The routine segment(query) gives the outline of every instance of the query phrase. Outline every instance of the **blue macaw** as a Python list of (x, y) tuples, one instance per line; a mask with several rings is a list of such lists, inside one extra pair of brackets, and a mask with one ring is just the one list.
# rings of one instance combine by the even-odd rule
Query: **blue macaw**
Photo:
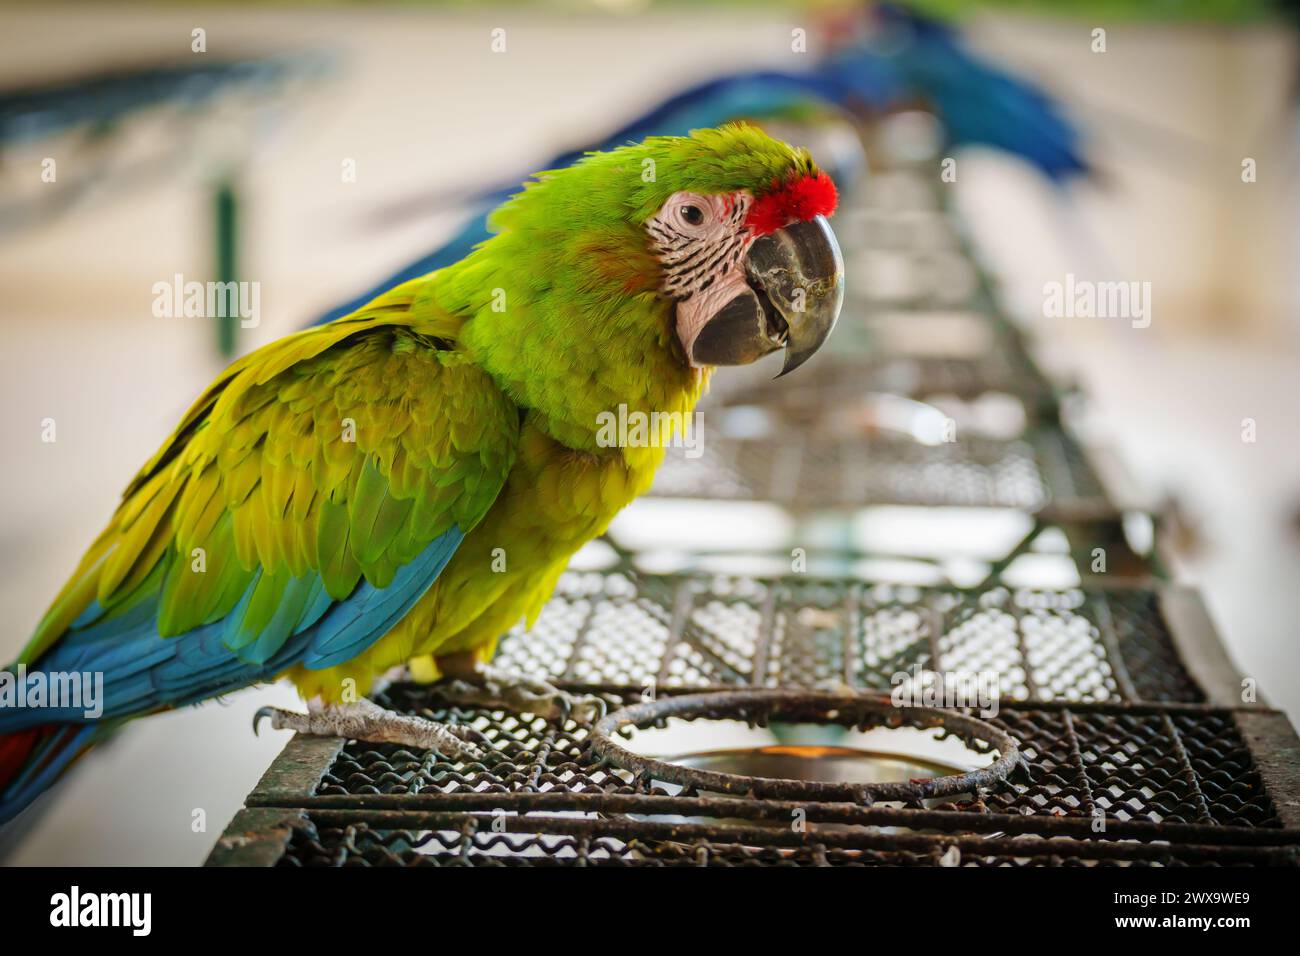
[[(986, 145), (1022, 158), (1056, 183), (1089, 171), (1081, 152), (1081, 137), (1047, 93), (1023, 79), (995, 67), (968, 51), (954, 28), (894, 4), (881, 4), (875, 9), (879, 30), (865, 46), (851, 46), (832, 53), (820, 66), (818, 71), (866, 99), (874, 89), (887, 89), (896, 102), (913, 97), (925, 101), (942, 121), (950, 146)], [(881, 76), (888, 75), (892, 85), (882, 87)]]

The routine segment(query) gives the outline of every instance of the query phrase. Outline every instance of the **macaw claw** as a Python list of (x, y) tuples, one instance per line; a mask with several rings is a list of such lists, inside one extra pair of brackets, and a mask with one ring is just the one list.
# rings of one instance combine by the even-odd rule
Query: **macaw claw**
[(270, 706), (263, 706), (254, 713), (252, 721), (252, 729), (255, 736), (259, 736), (259, 725), (262, 720), (271, 718), (277, 709)]
[(354, 703), (313, 706), (304, 714), (268, 706), (260, 708), (253, 716), (253, 730), (257, 734), (261, 720), (270, 719), (272, 729), (286, 729), (313, 736), (338, 737), (376, 743), (392, 743), (425, 750), (434, 750), (451, 758), (478, 761), (484, 760), (486, 752), (476, 744), (488, 742), (483, 735), (472, 728), (440, 723), (415, 716), (387, 710), (368, 700), (363, 699)]

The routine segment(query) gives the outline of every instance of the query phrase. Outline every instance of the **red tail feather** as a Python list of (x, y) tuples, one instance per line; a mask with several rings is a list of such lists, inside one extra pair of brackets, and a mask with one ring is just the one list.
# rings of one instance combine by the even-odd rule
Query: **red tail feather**
[(50, 725), (30, 728), (0, 737), (0, 792), (4, 789), (22, 770), (32, 752), (41, 741), (57, 729), (56, 725)]

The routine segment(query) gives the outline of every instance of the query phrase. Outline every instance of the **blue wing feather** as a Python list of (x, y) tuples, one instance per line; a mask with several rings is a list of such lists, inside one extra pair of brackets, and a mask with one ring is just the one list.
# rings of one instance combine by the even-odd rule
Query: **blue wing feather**
[[(277, 617), (254, 643), (234, 650), (226, 642), (231, 616), (239, 617), (248, 596), (257, 585), (256, 577), (238, 606), (226, 617), (176, 636), (160, 637), (155, 627), (157, 598), (118, 618), (97, 621), (83, 634), (73, 631), (55, 645), (27, 673), (103, 673), (102, 721), (195, 702), (273, 678), (297, 663), (317, 670), (340, 664), (365, 651), (391, 629), (433, 584), (465, 537), (455, 525), (399, 569), (389, 587), (378, 589), (363, 579), (345, 600), (332, 601), (314, 572), (290, 586), (309, 590), (291, 627)], [(0, 708), (0, 735), (53, 722), (87, 723), (84, 707)]]

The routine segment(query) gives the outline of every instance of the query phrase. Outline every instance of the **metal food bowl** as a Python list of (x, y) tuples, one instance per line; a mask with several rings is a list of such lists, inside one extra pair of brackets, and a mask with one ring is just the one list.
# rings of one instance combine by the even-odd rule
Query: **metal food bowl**
[(693, 769), (769, 779), (824, 781), (852, 784), (898, 783), (965, 773), (974, 768), (938, 762), (911, 755), (840, 746), (808, 744), (776, 744), (762, 747), (726, 749), (682, 754), (669, 758), (668, 762)]
[[(596, 726), (590, 743), (594, 753), (610, 763), (653, 780), (676, 784), (695, 792), (787, 800), (847, 801), (868, 806), (882, 800), (912, 803), (969, 792), (1001, 782), (1021, 760), (1017, 740), (990, 724), (955, 710), (895, 706), (887, 697), (785, 690), (741, 690), (668, 697), (627, 707), (605, 716)], [(985, 768), (969, 769), (906, 755), (819, 744), (784, 744), (751, 748), (700, 751), (665, 759), (641, 755), (613, 740), (616, 735), (627, 737), (633, 730), (665, 725), (671, 717), (697, 721), (739, 720), (761, 727), (777, 722), (834, 726), (864, 730), (880, 727), (940, 728), (944, 736), (955, 736), (977, 753), (997, 752), (997, 758)]]

